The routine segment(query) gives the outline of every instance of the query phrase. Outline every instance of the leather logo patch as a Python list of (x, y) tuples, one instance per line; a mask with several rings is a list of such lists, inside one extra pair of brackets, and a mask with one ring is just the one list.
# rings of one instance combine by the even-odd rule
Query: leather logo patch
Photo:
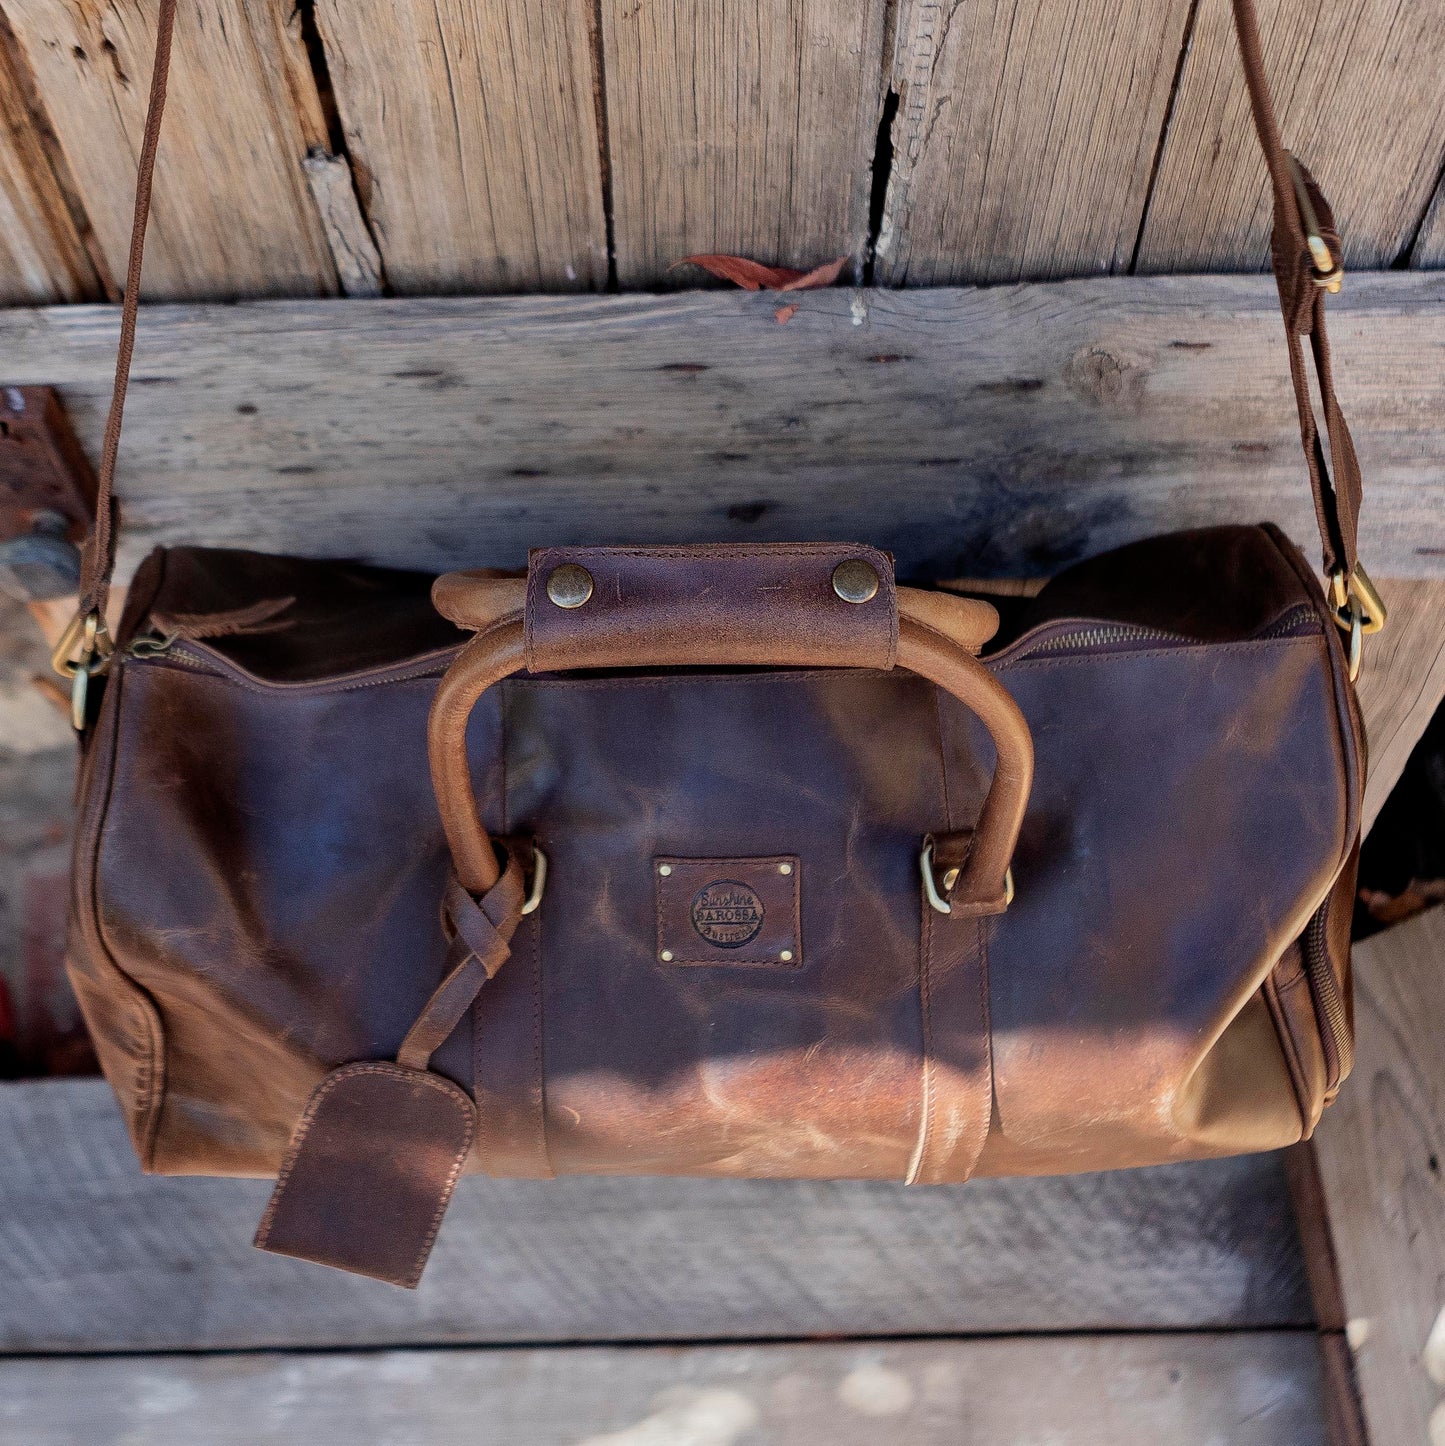
[(655, 888), (656, 926), (655, 959), (664, 966), (772, 967), (797, 971), (803, 967), (801, 928), (801, 859), (793, 854), (761, 858), (706, 858), (654, 857), (651, 862)]
[(691, 918), (694, 929), (708, 943), (724, 948), (740, 948), (756, 937), (763, 924), (764, 906), (757, 893), (744, 883), (730, 878), (706, 884), (694, 897), (691, 907)]

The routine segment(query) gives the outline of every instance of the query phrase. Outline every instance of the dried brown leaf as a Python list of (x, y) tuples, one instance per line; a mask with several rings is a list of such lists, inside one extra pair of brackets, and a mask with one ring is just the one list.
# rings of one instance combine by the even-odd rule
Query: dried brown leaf
[(833, 285), (838, 279), (849, 258), (844, 255), (804, 273), (798, 274), (777, 288), (782, 291), (797, 291), (822, 288)]
[(804, 277), (805, 273), (790, 268), (772, 267), (747, 258), (720, 254), (689, 255), (673, 265), (691, 264), (699, 266), (718, 278), (729, 281), (749, 291), (756, 291), (764, 288), (779, 290)]

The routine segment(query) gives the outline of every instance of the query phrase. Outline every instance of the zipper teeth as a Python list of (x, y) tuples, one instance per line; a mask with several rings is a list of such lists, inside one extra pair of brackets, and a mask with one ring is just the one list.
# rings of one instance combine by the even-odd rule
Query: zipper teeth
[(1326, 1057), (1326, 1091), (1335, 1089), (1348, 1071), (1352, 1061), (1350, 1038), (1343, 1000), (1328, 955), (1325, 938), (1328, 907), (1328, 900), (1312, 917), (1304, 939), (1304, 959), (1307, 975), (1319, 1012)]
[(1141, 626), (1119, 624), (1101, 626), (1065, 634), (1045, 640), (1022, 656), (1028, 657), (1056, 651), (1103, 646), (1111, 642), (1124, 641), (1156, 641), (1185, 642), (1190, 641), (1185, 635)]
[(410, 664), (400, 664), (359, 673), (350, 678), (315, 679), (289, 683), (277, 683), (254, 677), (209, 655), (193, 652), (182, 642), (177, 641), (163, 648), (127, 652), (130, 659), (138, 661), (157, 661), (229, 680), (256, 691), (310, 691), (343, 692), (442, 675), (452, 660), (451, 655), (433, 657)]
[[(1201, 641), (1186, 634), (1139, 625), (1120, 623), (1102, 624), (1049, 638), (1021, 653), (1021, 659), (1054, 652), (1100, 647), (1119, 642), (1158, 642), (1187, 646)], [(1314, 623), (1314, 609), (1308, 604), (1298, 604), (1289, 609), (1268, 626), (1251, 635), (1248, 641), (1262, 641), (1291, 635), (1302, 631), (1302, 623)]]

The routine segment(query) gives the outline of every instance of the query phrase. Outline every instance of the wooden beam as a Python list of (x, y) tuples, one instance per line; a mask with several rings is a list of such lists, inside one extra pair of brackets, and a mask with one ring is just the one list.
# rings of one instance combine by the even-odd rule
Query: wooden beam
[(589, 29), (594, 0), (437, 0), (436, 4), (359, 5), (343, 0), (318, 0), (317, 17), (349, 154), (357, 170), (360, 195), (393, 288), (400, 293), (600, 289), (608, 278), (608, 261)]
[(1445, 909), (1437, 909), (1359, 944), (1354, 956), (1357, 1045), (1354, 1073), (1316, 1132), (1316, 1150), (1335, 1256), (1338, 1262), (1347, 1338), (1352, 1343), (1370, 1446), (1413, 1446), (1438, 1439), (1445, 1412), (1445, 1091), (1445, 986)]
[[(1265, 66), (1280, 116), (1283, 139), (1315, 173), (1335, 210), (1350, 267), (1389, 267), (1409, 244), (1445, 161), (1445, 7), (1402, 0), (1263, 0), (1259, 7)], [(1141, 240), (1138, 268), (1145, 272), (1263, 268), (1267, 264), (1271, 208), (1267, 175), (1255, 141), (1228, 3), (1201, 3)]]
[(1384, 591), (1390, 613), (1389, 625), (1366, 646), (1359, 684), (1360, 705), (1365, 718), (1369, 747), (1369, 772), (1363, 812), (1364, 826), (1367, 832), (1399, 778), (1412, 751), (1445, 696), (1445, 580), (1417, 581), (1390, 579)]
[(33, 81), (7, 18), (0, 12), (0, 305), (105, 299), (108, 292), (97, 272), (45, 144), (50, 122), (43, 116)]
[[(160, 150), (143, 292), (150, 299), (335, 293), (337, 281), (323, 228), (300, 165), (308, 149), (326, 142), (324, 118), (299, 30), (299, 7), (282, 7), (265, 0), (205, 0), (179, 6), (165, 133)], [(158, 9), (153, 0), (29, 0), (6, 9), (58, 136), (112, 275), (123, 278)]]
[(1054, 0), (1044, 5), (1017, 0), (967, 6), (935, 0), (901, 0), (897, 19), (893, 85), (900, 99), (893, 131), (893, 167), (877, 245), (877, 279), (921, 286), (1127, 271), (1135, 245), (1190, 7), (1189, 0)]
[(1410, 259), (1410, 265), (1421, 269), (1445, 267), (1445, 174), (1442, 175), (1433, 198), (1423, 219)]
[(142, 1178), (107, 1085), (94, 1080), (0, 1085), (0, 1250), (9, 1267), (0, 1302), (0, 1351), (218, 1349), (460, 1342), (704, 1339), (1086, 1329), (1295, 1327), (1312, 1319), (1280, 1163), (1272, 1156), (1059, 1179), (989, 1180), (923, 1191), (881, 1183), (716, 1181), (571, 1177), (545, 1182), (469, 1178), (461, 1182), (421, 1288), (413, 1293), (254, 1250), (249, 1243), (271, 1187), (267, 1181)]
[(346, 158), (332, 155), (318, 148), (304, 159), (303, 167), (325, 229), (342, 294), (351, 297), (373, 297), (381, 295), (384, 287), (382, 262), (358, 203), (352, 169)]
[[(149, 309), (142, 322), (121, 467), (127, 569), (151, 543), (181, 540), (356, 557), (440, 571), (458, 565), (521, 565), (528, 546), (567, 542), (861, 537), (893, 550), (909, 576), (1038, 575), (1108, 546), (1165, 528), (1273, 517), (1316, 558), (1319, 554), (1272, 283), (1260, 277), (1101, 280), (981, 290), (807, 292), (787, 326), (775, 322), (773, 297), (741, 293), (256, 304)], [(1445, 568), (1445, 275), (1401, 272), (1353, 278), (1333, 325), (1340, 386), (1368, 480), (1361, 553), (1376, 576), (1432, 577)], [(0, 312), (1, 382), (58, 384), (80, 437), (94, 452), (100, 438), (116, 338), (116, 313), (103, 307)]]
[(435, 1446), (513, 1446), (574, 1441), (582, 1446), (873, 1446), (883, 1440), (918, 1446), (986, 1446), (1066, 1440), (1074, 1446), (1167, 1442), (1172, 1446), (1319, 1446), (1324, 1437), (1314, 1336), (1300, 1332), (780, 1345), (687, 1348), (596, 1348), (508, 1351), (390, 1351), (379, 1353), (26, 1360), (0, 1365), (0, 1424), (10, 1439), (90, 1446), (140, 1440), (151, 1446), (248, 1446), (257, 1441), (423, 1441)]
[(626, 287), (698, 286), (702, 275), (693, 268), (668, 269), (688, 254), (722, 252), (805, 269), (844, 254), (854, 257), (854, 279), (861, 279), (869, 222), (870, 175), (879, 120), (885, 4), (880, 0), (768, 0), (741, 7), (725, 0), (600, 0), (608, 146), (619, 281)]

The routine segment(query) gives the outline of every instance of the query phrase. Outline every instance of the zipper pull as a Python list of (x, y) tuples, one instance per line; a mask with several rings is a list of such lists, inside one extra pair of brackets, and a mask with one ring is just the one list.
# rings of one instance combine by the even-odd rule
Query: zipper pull
[(154, 632), (133, 639), (124, 650), (125, 656), (137, 658), (150, 658), (162, 656), (169, 652), (176, 641), (175, 635)]

